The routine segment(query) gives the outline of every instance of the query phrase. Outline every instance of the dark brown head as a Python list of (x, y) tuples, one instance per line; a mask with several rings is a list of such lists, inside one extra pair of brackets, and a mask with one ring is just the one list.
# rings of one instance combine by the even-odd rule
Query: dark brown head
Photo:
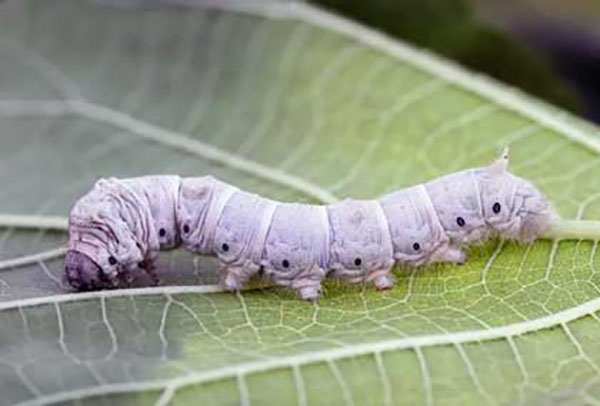
[(115, 288), (115, 284), (96, 262), (86, 255), (80, 252), (73, 250), (69, 250), (66, 255), (65, 262), (65, 271), (68, 283), (74, 288), (80, 291), (85, 291), (106, 289)]

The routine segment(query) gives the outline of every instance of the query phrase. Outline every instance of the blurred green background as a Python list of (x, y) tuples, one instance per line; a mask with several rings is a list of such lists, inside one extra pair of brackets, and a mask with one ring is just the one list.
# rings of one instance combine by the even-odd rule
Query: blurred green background
[(600, 2), (592, 0), (372, 0), (313, 0), (313, 2), (422, 47), (428, 48), (457, 61), (477, 72), (482, 72), (592, 120), (600, 123)]

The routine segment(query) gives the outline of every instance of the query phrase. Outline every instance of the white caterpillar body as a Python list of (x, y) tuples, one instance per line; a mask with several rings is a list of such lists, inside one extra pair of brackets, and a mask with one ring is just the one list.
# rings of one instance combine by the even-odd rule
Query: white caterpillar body
[(330, 238), (329, 252), (330, 256), (329, 267), (332, 271), (332, 275), (350, 282), (373, 281), (378, 288), (383, 289), (393, 286), (388, 274), (394, 263), (394, 253), (388, 221), (380, 201), (364, 201), (348, 199), (328, 207)]
[(329, 230), (326, 207), (289, 203), (283, 203), (278, 206), (273, 217), (266, 239), (261, 264), (264, 268), (265, 275), (273, 280), (277, 284), (290, 287), (298, 291), (301, 297), (308, 299), (316, 298), (319, 293), (321, 280), (325, 277), (329, 262)]
[(532, 241), (547, 227), (550, 217), (549, 203), (531, 183), (507, 172), (508, 156), (505, 150), (500, 158), (487, 167), (462, 171), (383, 196), (376, 200), (346, 200), (327, 206), (276, 202), (238, 189), (212, 177), (182, 178), (175, 176), (151, 176), (121, 180), (112, 178), (98, 181), (91, 192), (77, 202), (70, 213), (69, 246), (66, 261), (66, 274), (71, 285), (82, 290), (127, 286), (140, 267), (151, 274), (159, 250), (173, 248), (181, 244), (185, 249), (202, 254), (216, 255), (222, 266), (221, 282), (228, 290), (238, 290), (253, 276), (261, 272), (276, 284), (294, 289), (304, 299), (312, 300), (319, 296), (322, 281), (327, 274), (351, 282), (372, 281), (378, 289), (390, 288), (394, 282), (389, 273), (395, 263), (412, 266), (435, 262), (464, 262), (463, 247), (495, 235), (526, 242)]

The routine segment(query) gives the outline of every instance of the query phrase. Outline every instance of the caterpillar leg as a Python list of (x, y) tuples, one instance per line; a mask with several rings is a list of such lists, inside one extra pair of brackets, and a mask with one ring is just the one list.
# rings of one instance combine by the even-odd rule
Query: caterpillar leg
[(437, 251), (432, 255), (431, 262), (447, 262), (459, 264), (463, 264), (466, 260), (466, 253), (461, 249), (449, 245), (442, 248)]
[(317, 301), (319, 299), (321, 290), (321, 286), (319, 285), (313, 285), (309, 286), (305, 286), (297, 289), (297, 293), (299, 297), (303, 300), (311, 302)]
[(374, 285), (377, 290), (386, 290), (391, 288), (395, 285), (395, 280), (394, 276), (390, 274), (391, 266), (385, 269), (379, 270), (372, 272), (367, 276), (366, 281), (372, 281)]
[(378, 277), (374, 280), (374, 284), (377, 290), (385, 290), (389, 289), (393, 287), (395, 283), (394, 277), (393, 276), (388, 274), (389, 275), (383, 275)]
[(314, 267), (307, 272), (300, 275), (291, 281), (282, 283), (281, 279), (275, 279), (275, 283), (281, 285), (287, 285), (296, 290), (299, 297), (303, 300), (313, 302), (318, 300), (322, 292), (321, 282), (324, 278), (326, 274), (324, 270), (318, 267)]
[(124, 269), (119, 273), (115, 276), (118, 287), (129, 287), (132, 285), (135, 278), (134, 277), (134, 273), (127, 269)]
[(243, 286), (247, 283), (251, 276), (251, 273), (245, 272), (243, 268), (239, 267), (225, 266), (221, 269), (220, 278), (220, 282), (221, 286), (229, 291), (237, 291), (241, 290)]
[[(138, 267), (144, 271), (150, 278), (154, 286), (158, 286), (160, 284), (160, 280), (159, 276), (155, 273), (156, 267), (154, 261), (148, 260), (144, 260), (144, 261), (139, 263)], [(126, 283), (131, 284), (133, 280), (133, 275), (131, 275), (130, 279)]]

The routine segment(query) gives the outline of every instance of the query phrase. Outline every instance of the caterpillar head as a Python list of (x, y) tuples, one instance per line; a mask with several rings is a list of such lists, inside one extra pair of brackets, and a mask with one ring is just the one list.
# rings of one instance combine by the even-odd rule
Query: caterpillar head
[(65, 260), (65, 273), (68, 283), (77, 290), (93, 290), (114, 288), (128, 285), (131, 281), (132, 272), (144, 259), (143, 254), (128, 226), (122, 218), (117, 213), (114, 202), (110, 197), (103, 196), (99, 198), (93, 191), (81, 199), (72, 209), (69, 222), (69, 248)]
[(508, 172), (507, 168), (509, 160), (508, 155), (508, 149), (505, 149), (499, 158), (479, 173), (484, 218), (487, 224), (502, 237), (528, 243), (534, 240), (548, 227), (551, 215), (550, 203), (539, 190), (529, 182)]
[(65, 270), (68, 283), (76, 289), (81, 291), (86, 290), (93, 290), (106, 289), (113, 286), (113, 281), (103, 272), (101, 267), (92, 259), (87, 255), (81, 252), (74, 250), (69, 250), (66, 255), (65, 260)]

